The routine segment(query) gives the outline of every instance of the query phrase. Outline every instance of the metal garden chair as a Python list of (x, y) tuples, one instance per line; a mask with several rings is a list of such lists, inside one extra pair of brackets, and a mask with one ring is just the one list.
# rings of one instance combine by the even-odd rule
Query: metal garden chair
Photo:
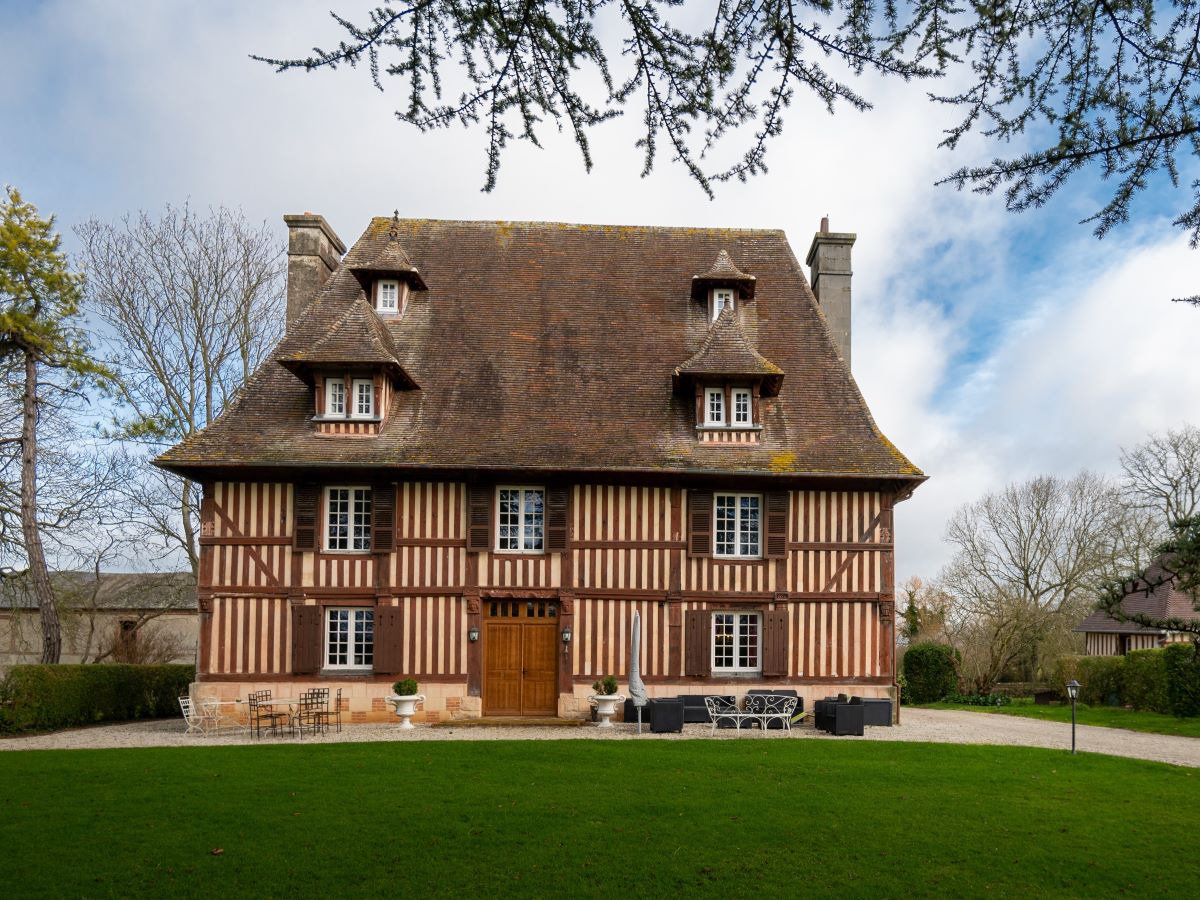
[(281, 734), (285, 724), (290, 724), (290, 717), (288, 713), (274, 711), (271, 706), (271, 690), (266, 690), (249, 693), (248, 697), (251, 733), (256, 737), (261, 737), (262, 728), (265, 723), (271, 734)]

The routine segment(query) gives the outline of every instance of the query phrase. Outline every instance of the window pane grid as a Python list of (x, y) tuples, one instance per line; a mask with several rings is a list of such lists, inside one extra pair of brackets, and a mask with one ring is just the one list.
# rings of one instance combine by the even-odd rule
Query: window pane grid
[(372, 504), (370, 488), (329, 488), (326, 495), (327, 509), (326, 550), (339, 550), (370, 551), (371, 542)]
[(717, 556), (738, 557), (758, 557), (760, 553), (760, 535), (761, 501), (759, 495), (731, 494), (716, 494), (715, 499), (714, 551)]
[(501, 488), (499, 492), (497, 522), (497, 549), (520, 552), (541, 552), (544, 548), (544, 490), (537, 488)]
[(327, 389), (326, 415), (345, 415), (345, 383), (342, 381), (331, 381), (326, 381)]
[(713, 617), (713, 652), (712, 663), (713, 669), (728, 672), (755, 671), (761, 670), (759, 648), (761, 619), (759, 613), (716, 613)]
[(733, 420), (735, 424), (749, 424), (751, 421), (751, 395), (749, 391), (741, 390), (737, 390), (733, 392), (734, 412)]
[(367, 668), (373, 666), (373, 609), (329, 609), (327, 616), (326, 666), (333, 668)]
[(724, 395), (722, 390), (709, 390), (706, 393), (706, 424), (723, 424), (724, 420)]
[(374, 386), (371, 380), (355, 380), (354, 385), (355, 407), (355, 415), (359, 417), (370, 417), (374, 415)]

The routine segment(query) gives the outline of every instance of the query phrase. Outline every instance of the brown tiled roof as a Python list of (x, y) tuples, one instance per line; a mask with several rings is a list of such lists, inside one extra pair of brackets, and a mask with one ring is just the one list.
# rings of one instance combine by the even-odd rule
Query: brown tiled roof
[(406, 386), (415, 387), (415, 383), (403, 369), (393, 336), (364, 298), (360, 297), (351, 303), (343, 315), (324, 334), (312, 335), (311, 343), (294, 347), (275, 356), (278, 362), (310, 383), (307, 373), (313, 368), (325, 365), (366, 365), (383, 367)]
[(759, 376), (764, 379), (764, 396), (774, 396), (778, 394), (784, 375), (783, 370), (757, 352), (749, 343), (738, 322), (737, 314), (732, 308), (726, 307), (713, 325), (699, 350), (675, 370), (677, 375)]
[(738, 287), (744, 297), (752, 298), (755, 293), (756, 277), (745, 272), (738, 268), (726, 250), (722, 248), (712, 266), (703, 274), (692, 276), (692, 296), (697, 299), (703, 298), (708, 288), (716, 286), (725, 286)]
[(373, 255), (354, 263), (353, 268), (357, 273), (392, 274), (404, 277), (415, 290), (427, 290), (427, 286), (417, 268), (400, 242), (398, 230), (399, 220), (394, 218), (386, 240)]
[[(422, 390), (395, 392), (380, 435), (343, 441), (314, 433), (311, 391), (275, 361), (311, 346), (365, 296), (351, 267), (376, 256), (389, 239), (390, 218), (376, 218), (270, 359), (259, 368), (230, 407), (210, 427), (163, 454), (159, 463), (180, 472), (209, 467), (375, 466), (735, 474), (920, 480), (921, 472), (879, 432), (847, 368), (839, 359), (802, 271), (782, 231), (569, 225), (541, 223), (399, 220), (399, 241), (429, 280), (430, 290), (411, 297), (402, 316), (385, 320), (401, 364)], [(738, 309), (741, 329), (752, 346), (788, 374), (778, 397), (763, 400), (761, 442), (753, 445), (698, 444), (693, 401), (673, 389), (674, 367), (700, 350), (709, 333), (707, 310), (689, 298), (692, 273), (704, 270), (724, 248), (757, 276), (757, 300)]]
[[(1191, 595), (1175, 588), (1172, 581), (1164, 579), (1164, 569), (1156, 562), (1146, 570), (1146, 580), (1135, 584), (1122, 601), (1122, 611), (1128, 615), (1144, 615), (1158, 620), (1167, 619), (1200, 620), (1200, 614)], [(1132, 622), (1121, 622), (1100, 611), (1092, 612), (1074, 631), (1081, 632), (1160, 634), (1162, 630), (1149, 628)]]

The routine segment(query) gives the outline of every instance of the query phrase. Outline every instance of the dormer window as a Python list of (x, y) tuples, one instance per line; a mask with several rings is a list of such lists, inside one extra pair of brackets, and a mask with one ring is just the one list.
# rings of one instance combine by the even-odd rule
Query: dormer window
[(732, 423), (735, 427), (740, 426), (748, 426), (753, 424), (752, 413), (753, 406), (751, 390), (743, 388), (736, 388), (732, 391), (733, 401), (733, 412)]
[(714, 288), (712, 292), (711, 303), (711, 321), (716, 321), (719, 317), (725, 308), (735, 309), (735, 292), (733, 288)]
[(402, 286), (398, 280), (381, 280), (377, 282), (376, 299), (376, 308), (379, 313), (395, 315), (401, 313), (402, 293)]
[(375, 417), (374, 396), (374, 383), (372, 379), (356, 379), (352, 381), (353, 388), (354, 406), (351, 418), (371, 418)]
[(325, 415), (329, 417), (342, 417), (346, 415), (346, 386), (344, 380), (336, 379), (327, 379), (325, 383)]
[(710, 388), (705, 390), (705, 409), (704, 424), (710, 426), (721, 426), (725, 424), (724, 391), (720, 388)]

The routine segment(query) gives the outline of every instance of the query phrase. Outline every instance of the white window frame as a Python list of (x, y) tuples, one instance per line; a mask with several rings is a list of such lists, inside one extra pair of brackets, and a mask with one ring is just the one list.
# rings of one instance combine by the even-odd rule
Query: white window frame
[[(324, 383), (325, 393), (325, 399), (323, 417), (341, 418), (346, 416), (348, 400), (344, 378), (326, 378)], [(333, 396), (335, 389), (340, 386), (341, 392), (341, 409), (336, 411), (333, 407)]]
[[(722, 492), (714, 494), (713, 517), (713, 552), (715, 557), (731, 559), (762, 559), (762, 545), (763, 499), (760, 493), (746, 493)], [(720, 552), (720, 544), (721, 525), (720, 521), (721, 501), (732, 497), (734, 511), (733, 544), (734, 552)], [(751, 547), (743, 526), (743, 513), (750, 509), (741, 503), (744, 498), (756, 500), (757, 519), (754, 530), (756, 538), (755, 544)]]
[[(754, 612), (726, 610), (714, 612), (711, 618), (711, 634), (712, 646), (711, 667), (714, 674), (745, 674), (760, 673), (762, 669), (763, 632), (761, 612)], [(719, 664), (718, 654), (725, 646), (717, 642), (724, 627), (728, 627), (730, 631), (732, 665)], [(749, 665), (741, 646), (748, 629), (753, 619), (753, 665)], [(728, 616), (730, 621), (726, 623), (718, 621)]]
[[(350, 404), (348, 417), (354, 419), (372, 419), (376, 417), (375, 409), (374, 380), (370, 378), (355, 378), (351, 381)], [(367, 386), (369, 401), (369, 410), (364, 413), (359, 411), (359, 390), (361, 386)]]
[[(335, 485), (326, 487), (324, 491), (323, 526), (323, 547), (326, 552), (339, 553), (371, 553), (372, 529), (373, 525), (372, 490), (369, 486), (355, 485)], [(335, 492), (346, 491), (348, 496), (336, 498), (338, 503), (347, 503), (345, 524), (333, 522)], [(358, 516), (365, 517), (365, 524), (355, 521)], [(345, 534), (334, 534), (335, 529), (340, 532), (344, 528)], [(347, 546), (338, 546), (344, 541)]]
[[(376, 289), (376, 308), (379, 313), (397, 315), (401, 312), (401, 305), (403, 300), (401, 284), (398, 280), (387, 279), (378, 281)], [(393, 290), (392, 304), (385, 303), (385, 287)]]
[[(725, 394), (723, 388), (704, 388), (704, 425), (717, 427), (726, 425)], [(714, 416), (713, 401), (714, 397), (718, 402), (720, 418)]]
[[(496, 552), (508, 554), (542, 554), (546, 552), (545, 547), (546, 534), (545, 513), (546, 490), (542, 485), (499, 485), (495, 495), (495, 516)], [(504, 525), (513, 526), (503, 521), (502, 498), (506, 492), (518, 491), (518, 507), (516, 528), (518, 528), (517, 546), (503, 546), (507, 538), (501, 533)], [(529, 508), (527, 498), (534, 494), (541, 494), (541, 519), (540, 524), (528, 520), (536, 516), (536, 511)]]
[[(732, 407), (730, 411), (730, 421), (733, 427), (749, 427), (753, 425), (753, 399), (752, 390), (745, 388), (733, 388), (732, 393)], [(739, 400), (745, 400), (744, 418), (742, 418), (739, 409)]]
[[(374, 610), (370, 607), (326, 607), (324, 611), (324, 647), (323, 668), (333, 670), (372, 670), (374, 650)], [(345, 641), (340, 641), (336, 654), (330, 639), (334, 636), (333, 626), (335, 619), (340, 620), (345, 617)], [(361, 622), (367, 623), (369, 627), (369, 638), (365, 638), (357, 626)], [(344, 655), (345, 661), (336, 661), (335, 657)]]
[(719, 317), (725, 306), (730, 308), (736, 310), (736, 294), (733, 288), (713, 288), (711, 296), (711, 320), (715, 322)]

